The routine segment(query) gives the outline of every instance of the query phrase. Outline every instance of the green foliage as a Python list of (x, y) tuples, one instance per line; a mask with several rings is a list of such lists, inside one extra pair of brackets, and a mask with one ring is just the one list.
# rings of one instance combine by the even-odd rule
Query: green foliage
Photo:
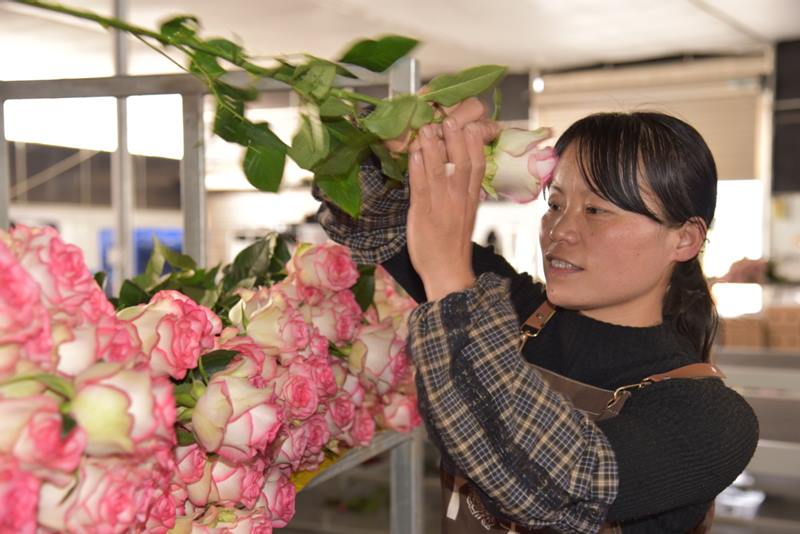
[(339, 61), (345, 63), (356, 65), (375, 72), (383, 72), (401, 58), (407, 55), (418, 45), (419, 41), (410, 38), (397, 35), (388, 35), (377, 40), (367, 39), (356, 42), (343, 54)]
[(359, 274), (359, 278), (356, 283), (351, 289), (354, 294), (355, 298), (364, 313), (374, 301), (375, 279), (375, 265), (358, 265)]
[[(274, 192), (279, 190), (287, 155), (315, 175), (315, 180), (333, 202), (355, 217), (360, 211), (360, 194), (357, 190), (357, 167), (371, 151), (381, 159), (383, 171), (396, 180), (401, 180), (408, 165), (404, 157), (395, 157), (379, 147), (380, 141), (397, 137), (408, 129), (415, 130), (435, 120), (432, 104), (450, 106), (492, 88), (505, 73), (505, 67), (493, 65), (474, 67), (455, 74), (440, 75), (430, 82), (427, 94), (398, 96), (386, 101), (336, 86), (337, 76), (357, 77), (346, 65), (352, 65), (375, 72), (384, 72), (401, 58), (411, 53), (419, 43), (416, 39), (397, 35), (355, 41), (335, 62), (307, 54), (272, 57), (277, 64), (268, 68), (256, 64), (240, 44), (221, 37), (204, 38), (200, 34), (200, 21), (193, 15), (174, 16), (162, 23), (156, 32), (119, 20), (41, 0), (17, 0), (31, 6), (92, 21), (103, 26), (130, 33), (149, 44), (158, 44), (186, 57), (187, 70), (204, 83), (215, 99), (216, 110), (213, 131), (223, 139), (244, 146), (243, 170), (250, 183), (260, 190)], [(305, 117), (294, 137), (291, 148), (281, 141), (268, 124), (251, 122), (247, 117), (247, 107), (259, 96), (254, 84), (265, 77), (284, 83), (298, 95)], [(153, 281), (151, 272), (148, 280), (138, 279), (125, 287), (125, 295), (120, 296), (121, 305), (142, 301), (142, 292), (151, 293)], [(247, 87), (234, 86), (227, 75), (231, 66), (250, 75)], [(193, 298), (203, 302), (210, 302), (216, 298), (210, 288), (187, 287)], [(373, 113), (361, 120), (358, 106), (365, 103), (375, 106)]]
[(204, 382), (207, 384), (210, 377), (222, 370), (228, 365), (239, 352), (230, 350), (215, 350), (201, 356), (198, 361), (198, 369), (203, 378)]
[(467, 69), (459, 73), (453, 74), (445, 74), (435, 77), (427, 86), (429, 90), (422, 97), (425, 101), (434, 102), (446, 106), (452, 106), (470, 97), (476, 96), (491, 88), (501, 80), (506, 71), (506, 67), (495, 65), (485, 65)]

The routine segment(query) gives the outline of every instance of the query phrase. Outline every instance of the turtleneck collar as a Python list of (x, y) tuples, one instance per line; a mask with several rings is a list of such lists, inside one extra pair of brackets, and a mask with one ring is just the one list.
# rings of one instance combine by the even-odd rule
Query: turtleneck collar
[(658, 325), (649, 327), (629, 327), (603, 322), (570, 310), (559, 309), (537, 337), (529, 339), (523, 351), (525, 358), (531, 362), (576, 380), (609, 389), (640, 381), (644, 377), (701, 361), (689, 340), (677, 332), (671, 321), (667, 320)]

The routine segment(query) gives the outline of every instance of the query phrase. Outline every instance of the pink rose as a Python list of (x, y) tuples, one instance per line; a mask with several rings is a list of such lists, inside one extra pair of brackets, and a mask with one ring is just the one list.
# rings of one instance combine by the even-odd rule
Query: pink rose
[[(233, 323), (244, 331), (261, 347), (266, 350), (276, 349), (281, 352), (297, 352), (307, 347), (310, 341), (311, 331), (303, 316), (282, 297), (275, 293), (269, 303), (253, 311), (249, 316), (244, 312), (240, 315), (242, 321)], [(233, 318), (240, 316), (231, 312)], [(238, 304), (234, 309), (241, 308)]]
[(279, 402), (283, 405), (287, 420), (300, 420), (308, 418), (316, 412), (319, 404), (318, 386), (314, 379), (312, 367), (298, 362), (287, 368), (282, 368), (273, 382), (275, 393)]
[(13, 458), (4, 454), (0, 454), (0, 532), (11, 534), (34, 534), (36, 530), (36, 519), (40, 482), (36, 477), (20, 468), (17, 461)]
[(310, 368), (312, 377), (317, 386), (317, 390), (320, 401), (326, 400), (334, 396), (338, 390), (338, 387), (333, 369), (326, 359), (317, 358), (313, 360), (308, 361), (307, 366)]
[(387, 395), (385, 404), (381, 406), (381, 410), (378, 415), (378, 421), (381, 426), (398, 432), (410, 432), (422, 422), (418, 411), (416, 398), (412, 396), (394, 392)]
[(347, 289), (333, 294), (316, 305), (309, 308), (310, 320), (316, 326), (320, 333), (336, 344), (343, 344), (351, 342), (356, 335), (361, 325), (363, 313), (352, 292)]
[(278, 363), (276, 355), (266, 354), (263, 349), (249, 336), (238, 335), (216, 345), (219, 349), (239, 352), (221, 374), (248, 378), (254, 386), (262, 388), (278, 374)]
[(142, 344), (142, 351), (147, 355), (150, 367), (156, 375), (169, 375), (176, 379), (183, 379), (188, 369), (196, 368), (199, 356), (212, 350), (214, 346), (214, 336), (222, 330), (221, 320), (210, 310), (196, 303), (177, 291), (168, 290), (158, 292), (148, 304), (140, 305), (120, 311), (118, 317), (132, 322), (135, 326)]
[(355, 415), (355, 406), (347, 393), (339, 395), (329, 402), (328, 406), (328, 410), (325, 414), (326, 422), (333, 437), (338, 437), (350, 429), (353, 423)]
[(324, 446), (331, 439), (331, 434), (323, 414), (317, 414), (306, 420), (303, 424), (306, 428), (308, 437), (306, 453), (315, 455), (321, 453)]
[(295, 487), (286, 473), (278, 467), (273, 467), (267, 471), (261, 497), (257, 506), (263, 506), (265, 510), (268, 510), (274, 527), (281, 528), (287, 525), (294, 515), (295, 511), (295, 504), (296, 492)]
[(197, 482), (203, 477), (207, 456), (204, 449), (195, 443), (188, 446), (180, 446), (175, 449), (175, 458), (179, 479), (185, 484), (191, 484)]
[(321, 288), (305, 285), (300, 282), (296, 273), (292, 273), (287, 277), (271, 287), (271, 291), (278, 293), (284, 297), (294, 308), (300, 308), (303, 304), (312, 305), (317, 305), (325, 297), (325, 293)]
[(189, 521), (184, 530), (177, 532), (196, 534), (216, 534), (220, 533), (231, 534), (272, 534), (273, 530), (269, 510), (261, 506), (251, 510), (231, 507), (214, 505), (207, 508), (201, 517), (197, 518), (194, 522)]
[(71, 413), (88, 435), (87, 453), (98, 456), (116, 454), (147, 453), (156, 448), (173, 446), (176, 440), (173, 426), (176, 419), (176, 409), (172, 384), (166, 377), (152, 376), (147, 368), (127, 369), (120, 363), (101, 362), (93, 365), (76, 377), (76, 395), (71, 404)]
[[(56, 531), (122, 533), (142, 530), (154, 512), (159, 516), (159, 523), (169, 523), (169, 517), (165, 517), (164, 503), (158, 501), (169, 490), (172, 473), (169, 465), (161, 463), (157, 458), (162, 454), (156, 454), (153, 459), (145, 462), (123, 456), (104, 458), (85, 457), (80, 465), (76, 483), (62, 486), (45, 483), (41, 488), (38, 521), (43, 526)], [(169, 457), (169, 448), (163, 452)]]
[(286, 269), (291, 273), (295, 273), (300, 287), (312, 287), (327, 291), (340, 291), (351, 288), (358, 280), (359, 274), (357, 268), (351, 257), (348, 249), (338, 244), (328, 243), (322, 245), (302, 246), (298, 248)]
[(41, 304), (39, 286), (34, 280), (23, 268), (5, 245), (0, 241), (0, 345), (5, 345), (11, 343), (23, 343), (37, 333), (42, 327), (43, 322), (50, 320)]
[(216, 374), (211, 380), (206, 390), (199, 398), (192, 414), (192, 429), (198, 439), (198, 443), (208, 452), (215, 452), (227, 460), (233, 462), (244, 462), (264, 451), (275, 438), (283, 423), (282, 411), (279, 406), (273, 403), (271, 391), (255, 387), (245, 378)]
[(284, 429), (281, 436), (276, 441), (276, 450), (273, 455), (271, 465), (278, 465), (289, 466), (292, 471), (296, 471), (306, 451), (308, 444), (308, 430), (304, 423), (303, 425)]
[(342, 385), (342, 391), (347, 393), (354, 405), (359, 407), (364, 403), (366, 395), (364, 387), (356, 376), (348, 373), (345, 378), (344, 382)]
[(388, 272), (384, 268), (377, 266), (375, 272), (375, 287), (373, 305), (368, 311), (367, 315), (369, 324), (375, 324), (391, 318), (399, 336), (405, 338), (407, 334), (406, 322), (412, 310), (416, 307), (417, 303), (400, 288)]
[(38, 395), (29, 397), (15, 398), (0, 398), (0, 455), (11, 455), (19, 461), (22, 467), (40, 477), (63, 483), (70, 481), (70, 473), (76, 469), (87, 442), (86, 432), (80, 427), (74, 427), (66, 437), (61, 437), (62, 419), (59, 409), (59, 404), (52, 396)]
[(409, 371), (409, 364), (406, 356), (404, 339), (396, 335), (395, 329), (392, 322), (388, 321), (375, 325), (367, 325), (362, 328), (357, 338), (354, 342), (349, 357), (349, 365), (351, 372), (358, 374), (364, 384), (375, 388), (378, 393), (382, 395), (386, 393), (404, 380)]
[(57, 350), (59, 359), (57, 370), (62, 373), (71, 376), (77, 375), (98, 360), (104, 360), (112, 362), (128, 362), (141, 355), (138, 334), (132, 324), (118, 319), (113, 315), (100, 315), (95, 323), (85, 323), (73, 328), (70, 339), (60, 344)]
[(369, 410), (365, 408), (361, 408), (356, 411), (353, 424), (351, 430), (344, 435), (344, 440), (351, 446), (365, 446), (369, 445), (373, 438), (375, 430), (375, 422)]
[(538, 148), (540, 143), (552, 135), (551, 129), (541, 128), (533, 131), (511, 128), (501, 131), (495, 147), (487, 160), (487, 169), (483, 184), (484, 190), (493, 197), (500, 196), (519, 203), (525, 203), (533, 201), (550, 180), (557, 161), (557, 156), (552, 148)]
[(190, 502), (201, 509), (209, 504), (234, 505), (243, 505), (251, 509), (260, 497), (264, 481), (265, 462), (261, 459), (239, 464), (230, 463), (219, 457), (207, 461), (203, 468), (203, 476), (198, 480), (187, 485), (188, 494)]

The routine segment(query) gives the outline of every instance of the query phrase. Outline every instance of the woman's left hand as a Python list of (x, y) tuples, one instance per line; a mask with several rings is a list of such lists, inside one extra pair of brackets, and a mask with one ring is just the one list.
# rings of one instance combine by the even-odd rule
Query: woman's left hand
[(421, 128), (418, 150), (412, 150), (409, 160), (410, 202), (407, 224), (409, 254), (414, 267), (422, 279), (429, 301), (437, 300), (452, 292), (462, 290), (472, 286), (476, 280), (471, 265), (472, 246), (471, 241), (483, 177), (485, 173), (484, 138), (492, 136), (486, 129), (493, 129), (496, 136), (496, 125), (485, 121), (471, 122), (462, 127), (456, 118), (451, 117), (444, 121), (443, 133), (444, 141), (440, 138), (434, 124)]

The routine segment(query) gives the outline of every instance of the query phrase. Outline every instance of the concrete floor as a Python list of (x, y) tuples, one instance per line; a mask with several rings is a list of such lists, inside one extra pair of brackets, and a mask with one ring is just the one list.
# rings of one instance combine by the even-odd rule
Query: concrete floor
[[(389, 453), (376, 458), (368, 463), (310, 490), (304, 491), (298, 495), (295, 518), (285, 529), (276, 530), (276, 534), (389, 534)], [(789, 490), (772, 480), (769, 485), (785, 495), (768, 495), (753, 521), (717, 514), (711, 534), (800, 534), (800, 487), (791, 486)], [(437, 468), (437, 456), (431, 445), (426, 445), (426, 480), (424, 488), (425, 516), (425, 534), (440, 534), (439, 520), (440, 508)]]

